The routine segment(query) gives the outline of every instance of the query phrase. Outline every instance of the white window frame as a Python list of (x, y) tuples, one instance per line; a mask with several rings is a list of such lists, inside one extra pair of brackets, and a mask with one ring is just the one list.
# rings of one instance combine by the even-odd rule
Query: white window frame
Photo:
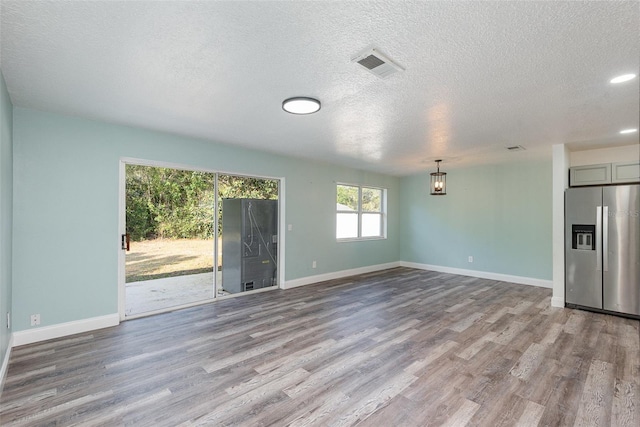
[[(358, 229), (358, 233), (357, 237), (350, 237), (340, 238), (336, 237), (337, 242), (377, 240), (387, 239), (387, 190), (386, 188), (369, 185), (354, 184), (350, 183), (337, 182), (335, 188), (335, 193), (334, 202), (337, 206), (337, 192), (338, 186), (343, 186), (356, 187), (358, 190), (358, 211), (348, 210), (340, 210), (336, 208), (336, 213), (335, 217), (336, 223), (335, 229), (337, 235), (337, 225), (338, 227), (337, 215), (341, 213), (352, 214), (357, 214)], [(365, 189), (381, 190), (381, 200), (380, 204), (381, 208), (380, 212), (363, 211), (362, 194), (363, 187)], [(380, 215), (381, 219), (381, 226), (380, 235), (363, 237), (362, 234), (363, 214), (371, 214), (371, 213)]]

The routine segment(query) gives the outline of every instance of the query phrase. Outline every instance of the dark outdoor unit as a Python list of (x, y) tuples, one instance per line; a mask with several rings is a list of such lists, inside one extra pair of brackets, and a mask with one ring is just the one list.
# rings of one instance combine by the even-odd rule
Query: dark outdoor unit
[(277, 285), (278, 200), (242, 199), (223, 199), (222, 206), (222, 285), (224, 290), (231, 293), (237, 293)]

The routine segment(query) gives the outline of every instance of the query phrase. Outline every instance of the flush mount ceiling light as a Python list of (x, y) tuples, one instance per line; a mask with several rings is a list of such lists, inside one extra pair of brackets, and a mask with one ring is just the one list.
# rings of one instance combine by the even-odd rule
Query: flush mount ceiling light
[(301, 115), (314, 113), (320, 110), (321, 106), (320, 101), (316, 99), (307, 97), (293, 97), (283, 101), (282, 106), (283, 110), (289, 113)]
[(635, 128), (631, 128), (629, 129), (625, 129), (618, 132), (621, 134), (628, 134), (633, 133), (638, 131), (639, 130)]
[(430, 174), (430, 195), (446, 195), (446, 172), (439, 172), (439, 163), (443, 160), (435, 160), (437, 167), (437, 172)]
[(637, 76), (634, 74), (625, 74), (616, 77), (610, 80), (610, 83), (616, 84), (626, 82), (631, 80), (635, 78)]

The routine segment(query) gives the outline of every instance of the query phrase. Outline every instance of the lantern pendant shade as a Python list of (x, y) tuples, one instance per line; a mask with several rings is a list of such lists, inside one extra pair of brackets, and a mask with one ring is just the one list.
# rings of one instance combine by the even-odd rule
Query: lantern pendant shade
[(439, 172), (439, 164), (442, 160), (436, 160), (437, 168), (437, 172), (435, 172), (430, 174), (430, 195), (446, 195), (446, 172)]

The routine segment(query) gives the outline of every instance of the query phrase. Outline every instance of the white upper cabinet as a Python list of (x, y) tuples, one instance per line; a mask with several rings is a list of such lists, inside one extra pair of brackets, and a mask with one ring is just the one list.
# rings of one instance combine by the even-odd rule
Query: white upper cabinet
[(611, 166), (610, 162), (605, 164), (578, 166), (570, 168), (570, 186), (601, 185), (611, 183)]
[(570, 187), (578, 186), (601, 185), (611, 184), (634, 183), (640, 182), (640, 161), (634, 161), (630, 162), (626, 162), (608, 163), (589, 165), (570, 167)]
[(640, 182), (640, 161), (636, 161), (634, 162), (620, 162), (612, 164), (612, 176), (611, 183), (631, 183)]

